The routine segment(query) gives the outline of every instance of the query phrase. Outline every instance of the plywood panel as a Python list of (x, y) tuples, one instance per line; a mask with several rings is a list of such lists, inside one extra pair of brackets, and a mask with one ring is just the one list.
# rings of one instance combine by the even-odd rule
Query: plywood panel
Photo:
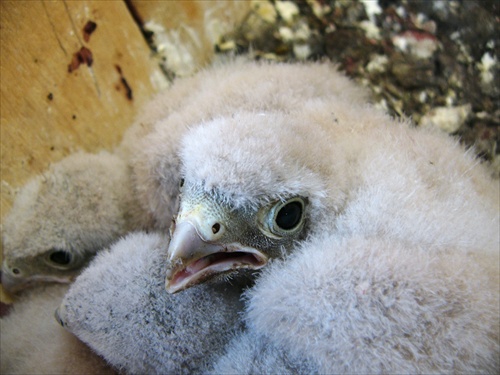
[[(151, 55), (150, 50), (124, 3), (117, 1), (2, 1), (0, 2), (1, 18), (1, 71), (1, 218), (10, 209), (15, 189), (25, 183), (29, 177), (46, 169), (48, 165), (76, 150), (94, 151), (115, 146), (141, 105), (157, 91), (166, 85), (166, 80)], [(70, 73), (68, 67), (83, 46), (92, 54), (92, 65), (73, 63), (73, 68)], [(92, 21), (98, 26), (85, 41), (83, 30), (88, 21)]]

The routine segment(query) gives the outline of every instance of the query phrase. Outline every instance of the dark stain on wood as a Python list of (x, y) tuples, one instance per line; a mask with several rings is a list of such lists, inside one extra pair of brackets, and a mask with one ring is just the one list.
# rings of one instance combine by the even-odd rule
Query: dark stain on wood
[(123, 87), (124, 87), (125, 91), (126, 98), (131, 101), (133, 100), (133, 93), (132, 89), (128, 83), (124, 76), (121, 68), (120, 65), (116, 64), (115, 67), (120, 76), (120, 82)]
[(98, 25), (94, 22), (90, 20), (85, 24), (85, 25), (83, 29), (83, 37), (84, 41), (88, 43), (90, 39), (91, 34), (96, 30), (97, 26)]
[(93, 62), (93, 57), (92, 53), (89, 49), (85, 47), (81, 47), (81, 49), (77, 52), (73, 54), (73, 56), (72, 60), (68, 66), (68, 72), (70, 73), (78, 69), (81, 64), (86, 64), (90, 68)]
[(145, 29), (144, 25), (144, 21), (140, 13), (136, 8), (132, 0), (125, 0), (125, 4), (127, 7), (131, 15), (135, 22), (138, 26), (143, 36), (147, 42), (150, 48), (154, 51), (156, 51), (156, 47), (153, 39), (154, 33), (150, 31)]

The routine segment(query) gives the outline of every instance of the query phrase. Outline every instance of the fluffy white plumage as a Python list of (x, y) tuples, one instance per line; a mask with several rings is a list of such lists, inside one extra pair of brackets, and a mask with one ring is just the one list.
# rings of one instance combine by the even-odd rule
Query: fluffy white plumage
[[(130, 155), (135, 187), (143, 209), (154, 217), (158, 228), (165, 229), (169, 227), (176, 208), (181, 165), (180, 156), (181, 139), (187, 130), (214, 120), (224, 122), (239, 114), (249, 113), (250, 123), (240, 125), (222, 138), (219, 143), (229, 139), (237, 145), (246, 144), (227, 162), (233, 166), (225, 173), (234, 172), (234, 158), (243, 158), (236, 161), (239, 166), (250, 164), (258, 167), (275, 155), (262, 144), (258, 147), (259, 137), (248, 138), (249, 133), (254, 135), (253, 124), (259, 123), (265, 114), (289, 113), (307, 104), (321, 103), (325, 100), (338, 101), (339, 112), (327, 109), (326, 132), (331, 132), (329, 122), (349, 111), (350, 105), (356, 103), (364, 107), (368, 97), (365, 92), (353, 84), (344, 76), (337, 73), (334, 67), (328, 64), (318, 64), (310, 68), (298, 65), (267, 65), (248, 63), (242, 59), (232, 64), (223, 64), (199, 73), (195, 76), (177, 81), (169, 90), (158, 95), (145, 109), (140, 117), (127, 133), (120, 150), (125, 155)], [(305, 138), (295, 140), (293, 144), (301, 146), (295, 152), (305, 151), (302, 156), (315, 152), (310, 159), (317, 155), (316, 162), (321, 163), (324, 158), (322, 151), (308, 147), (322, 137), (322, 130), (308, 128), (309, 119), (295, 129)], [(275, 187), (275, 180), (254, 181), (252, 186), (259, 184), (261, 191), (270, 186)], [(232, 181), (240, 182), (246, 169), (235, 172)], [(205, 146), (211, 148), (210, 143), (200, 138), (193, 148)], [(278, 134), (266, 129), (272, 140), (278, 140), (286, 126)], [(189, 157), (203, 159), (205, 151), (196, 150)], [(302, 173), (287, 172), (290, 181), (295, 177), (304, 178)], [(219, 158), (224, 158), (225, 153), (235, 151), (226, 149), (231, 145), (227, 144), (221, 150)], [(372, 121), (384, 121), (387, 117), (375, 111), (376, 117)], [(373, 109), (363, 117), (363, 113), (359, 114), (359, 118), (365, 120), (374, 113)], [(221, 170), (218, 159), (213, 167), (219, 174)], [(277, 149), (282, 142), (273, 142), (271, 150)], [(211, 170), (203, 169), (204, 175), (211, 174)], [(245, 176), (245, 182), (251, 181), (251, 176)], [(219, 182), (218, 175), (214, 175), (214, 180)], [(343, 131), (351, 131), (350, 125)], [(293, 134), (286, 140), (291, 141)], [(245, 158), (245, 149), (249, 151)], [(321, 111), (315, 115), (322, 116)]]
[[(176, 84), (150, 106), (161, 119), (148, 125), (132, 164), (141, 204), (155, 219), (159, 228), (167, 228), (176, 206), (177, 186), (182, 177), (187, 187), (181, 198), (181, 211), (194, 190), (234, 212), (266, 212), (268, 205), (295, 197), (305, 197), (303, 236), (281, 249), (281, 258), (265, 268), (255, 285), (247, 291), (243, 317), (247, 326), (237, 335), (226, 329), (217, 336), (223, 342), (236, 335), (221, 357), (213, 361), (213, 371), (230, 373), (343, 372), (495, 372), (499, 365), (499, 186), (469, 152), (465, 152), (454, 139), (430, 130), (411, 128), (408, 123), (395, 121), (366, 103), (366, 95), (327, 64), (297, 65), (272, 65), (253, 63), (236, 63), (211, 70)], [(67, 327), (118, 368), (133, 372), (138, 370), (129, 358), (116, 358), (117, 348), (134, 348), (132, 357), (158, 372), (179, 371), (178, 362), (169, 360), (169, 345), (181, 340), (184, 346), (182, 361), (190, 361), (200, 340), (218, 334), (210, 330), (191, 335), (194, 325), (204, 320), (209, 327), (215, 316), (201, 313), (192, 320), (177, 308), (182, 305), (189, 315), (198, 304), (189, 297), (191, 292), (206, 297), (208, 285), (197, 286), (174, 296), (181, 302), (171, 303), (173, 297), (160, 293), (162, 278), (160, 261), (152, 271), (134, 263), (150, 261), (142, 253), (152, 254), (147, 243), (120, 259), (120, 269), (137, 268), (137, 283), (114, 268), (119, 250), (100, 256), (71, 289), (62, 306), (61, 316)], [(147, 316), (159, 314), (158, 302), (173, 334), (166, 333), (157, 319), (140, 326), (141, 346), (124, 333)], [(130, 301), (142, 300), (140, 309), (135, 302), (117, 319), (113, 315), (118, 289)], [(165, 255), (164, 268), (182, 266), (184, 274), (196, 263), (169, 264)], [(159, 347), (167, 349), (156, 363), (148, 354)], [(159, 293), (149, 297), (145, 292), (155, 283)], [(95, 294), (107, 274), (105, 286), (97, 298)], [(218, 279), (212, 286), (217, 290), (226, 284)], [(218, 302), (211, 308), (220, 311), (224, 304)], [(220, 222), (230, 233), (231, 222)], [(241, 245), (252, 241), (246, 238), (237, 238)], [(118, 343), (111, 339), (117, 335), (123, 338)], [(120, 321), (120, 329), (108, 333)], [(205, 364), (189, 371), (206, 369)]]
[(9, 374), (116, 374), (114, 370), (107, 365), (103, 359), (99, 357), (73, 335), (62, 328), (54, 318), (54, 311), (59, 305), (68, 287), (67, 285), (53, 284), (54, 285), (39, 286), (26, 291), (16, 302), (9, 315), (0, 319), (0, 373)]
[(98, 250), (110, 244), (120, 236), (134, 228), (140, 227), (142, 218), (134, 201), (129, 169), (126, 163), (117, 156), (109, 153), (89, 154), (80, 152), (72, 155), (53, 165), (41, 175), (36, 177), (24, 186), (17, 195), (12, 209), (6, 218), (3, 228), (3, 241), (4, 261), (2, 269), (2, 283), (5, 288), (14, 292), (25, 287), (41, 281), (69, 282)]
[(119, 370), (129, 373), (167, 373), (188, 374), (206, 369), (217, 356), (221, 354), (230, 337), (230, 333), (240, 326), (239, 315), (244, 305), (239, 299), (242, 287), (234, 284), (220, 285), (203, 285), (178, 295), (167, 294), (164, 286), (167, 239), (157, 234), (133, 233), (114, 244), (109, 251), (101, 251), (71, 287), (58, 311), (58, 315), (65, 327), (74, 333)]
[(486, 264), (491, 258), (463, 254), (450, 249), (430, 255), (427, 248), (401, 241), (355, 236), (344, 239), (327, 236), (306, 242), (288, 261), (276, 263), (266, 269), (254, 288), (248, 291), (245, 318), (248, 329), (229, 345), (225, 356), (220, 358), (213, 372), (217, 374), (266, 373), (270, 368), (276, 372), (323, 373), (494, 373), (498, 370), (498, 279), (491, 270), (497, 267)]

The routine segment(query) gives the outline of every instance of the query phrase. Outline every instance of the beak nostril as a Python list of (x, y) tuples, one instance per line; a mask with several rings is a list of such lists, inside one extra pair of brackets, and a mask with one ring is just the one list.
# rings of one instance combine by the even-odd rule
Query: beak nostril
[(221, 226), (219, 223), (215, 223), (212, 227), (212, 230), (213, 234), (217, 234), (220, 230)]

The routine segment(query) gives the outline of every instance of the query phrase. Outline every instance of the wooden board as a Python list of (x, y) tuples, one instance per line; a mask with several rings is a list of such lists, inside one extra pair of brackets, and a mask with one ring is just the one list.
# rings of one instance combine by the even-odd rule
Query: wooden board
[[(79, 149), (91, 152), (115, 146), (119, 141), (124, 130), (130, 123), (140, 106), (161, 88), (166, 86), (166, 79), (151, 56), (150, 50), (123, 2), (111, 1), (42, 2), (38, 1), (1, 1), (1, 9), (1, 124), (1, 213), (2, 219), (10, 207), (15, 189), (21, 186), (29, 177), (42, 171), (50, 164)], [(68, 67), (83, 46), (92, 54), (92, 65), (73, 63), (73, 71), (69, 72)], [(92, 21), (98, 26), (85, 42), (83, 30), (88, 21)]]

